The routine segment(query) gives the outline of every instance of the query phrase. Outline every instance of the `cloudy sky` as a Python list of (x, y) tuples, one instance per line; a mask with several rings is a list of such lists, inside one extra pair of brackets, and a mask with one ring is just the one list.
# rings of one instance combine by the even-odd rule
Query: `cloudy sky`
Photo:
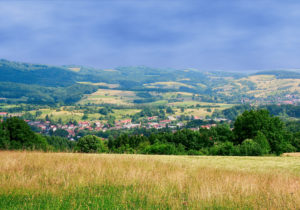
[(53, 1), (39, 0), (0, 0), (0, 58), (16, 61), (61, 65), (70, 64), (86, 65), (102, 68), (112, 68), (118, 66), (131, 66), (142, 65), (156, 67), (193, 68), (204, 70), (234, 70), (238, 71), (272, 69), (300, 69), (300, 1), (278, 0), (267, 1), (263, 0), (213, 0), (182, 0), (178, 1), (174, 0), (94, 0)]

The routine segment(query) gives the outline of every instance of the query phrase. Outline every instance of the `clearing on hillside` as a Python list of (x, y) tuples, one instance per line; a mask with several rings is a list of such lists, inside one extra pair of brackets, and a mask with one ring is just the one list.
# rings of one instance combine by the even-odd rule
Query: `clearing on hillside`
[(132, 105), (133, 100), (137, 98), (135, 92), (131, 91), (116, 90), (104, 89), (100, 89), (94, 93), (84, 96), (84, 98), (78, 103), (81, 104), (89, 104), (87, 103), (96, 104), (107, 104), (126, 105)]

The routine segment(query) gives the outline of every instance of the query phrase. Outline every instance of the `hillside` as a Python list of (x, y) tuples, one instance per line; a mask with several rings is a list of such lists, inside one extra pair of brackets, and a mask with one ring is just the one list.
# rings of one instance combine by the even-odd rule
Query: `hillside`
[[(114, 69), (99, 69), (81, 66), (54, 66), (23, 63), (0, 60), (0, 98), (4, 99), (13, 103), (17, 102), (49, 104), (58, 103), (74, 103), (80, 101), (84, 104), (89, 103), (109, 103), (109, 100), (103, 100), (105, 95), (95, 93), (98, 89), (101, 93), (101, 89), (124, 91), (134, 91), (128, 100), (125, 96), (118, 99), (120, 104), (131, 104), (160, 103), (163, 101), (169, 103), (175, 102), (190, 101), (224, 103), (252, 103), (256, 104), (279, 103), (286, 103), (295, 104), (299, 102), (300, 88), (300, 73), (289, 71), (268, 71), (260, 72), (250, 75), (222, 71), (208, 72), (192, 69), (171, 69), (167, 68), (163, 69), (146, 67), (142, 66), (136, 67), (118, 67)], [(101, 96), (101, 100), (94, 100)]]

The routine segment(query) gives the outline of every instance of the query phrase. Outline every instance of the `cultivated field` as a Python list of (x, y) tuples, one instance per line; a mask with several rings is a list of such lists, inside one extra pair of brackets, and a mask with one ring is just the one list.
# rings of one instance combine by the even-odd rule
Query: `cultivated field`
[(95, 104), (106, 104), (125, 105), (132, 105), (132, 101), (136, 98), (135, 92), (131, 91), (116, 90), (104, 89), (100, 89), (94, 93), (87, 95), (77, 104), (86, 104), (90, 103)]
[(300, 209), (300, 157), (199, 157), (177, 156), (160, 156), (92, 154), (43, 153), (33, 152), (0, 152), (0, 209), (53, 209), (173, 209)]
[[(236, 92), (242, 91), (249, 96), (253, 96), (257, 98), (263, 97), (273, 96), (277, 94), (283, 94), (287, 92), (296, 94), (300, 92), (300, 79), (278, 79), (273, 75), (255, 75), (236, 80), (232, 79), (227, 80), (231, 83), (226, 85), (222, 85), (214, 88), (214, 89), (219, 91), (226, 95), (232, 95)], [(248, 82), (253, 83), (254, 86), (252, 90), (244, 83)]]

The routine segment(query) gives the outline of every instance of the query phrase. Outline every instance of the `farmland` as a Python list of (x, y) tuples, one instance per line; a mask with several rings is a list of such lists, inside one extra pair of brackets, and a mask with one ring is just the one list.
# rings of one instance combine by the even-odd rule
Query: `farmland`
[(79, 103), (80, 104), (85, 104), (89, 103), (96, 104), (107, 104), (126, 105), (132, 105), (132, 102), (136, 95), (135, 94), (133, 91), (112, 90), (106, 89), (100, 89), (96, 92), (91, 94), (84, 97)]
[[(35, 116), (38, 111), (42, 114), (36, 118), (39, 120), (45, 119), (47, 115), (52, 121), (56, 122), (60, 119), (63, 123), (67, 123), (67, 122), (76, 120), (77, 121), (81, 121), (83, 116), (84, 116), (83, 110), (78, 109), (77, 110), (75, 106), (64, 106), (66, 107), (61, 107), (58, 109), (50, 109), (52, 108), (45, 109), (41, 109), (28, 112)], [(132, 108), (133, 109), (129, 109), (123, 108), (125, 109), (114, 109), (112, 114), (110, 115), (114, 116), (117, 120), (125, 119), (141, 111), (140, 109), (136, 109)], [(100, 120), (98, 119), (105, 116), (101, 114), (96, 112), (94, 112), (90, 114), (86, 114), (87, 118), (86, 120), (91, 121)], [(101, 106), (100, 108), (97, 109), (101, 109)]]
[(202, 156), (198, 157), (192, 156), (156, 156), (101, 154), (80, 154), (25, 152), (0, 152), (0, 206), (5, 209), (36, 208), (45, 209), (49, 208), (78, 209), (105, 209), (109, 208), (120, 209), (135, 209), (139, 208), (150, 209), (190, 209), (209, 208), (218, 209), (227, 208), (250, 209), (296, 209), (300, 207), (300, 172), (299, 157), (216, 157)]

